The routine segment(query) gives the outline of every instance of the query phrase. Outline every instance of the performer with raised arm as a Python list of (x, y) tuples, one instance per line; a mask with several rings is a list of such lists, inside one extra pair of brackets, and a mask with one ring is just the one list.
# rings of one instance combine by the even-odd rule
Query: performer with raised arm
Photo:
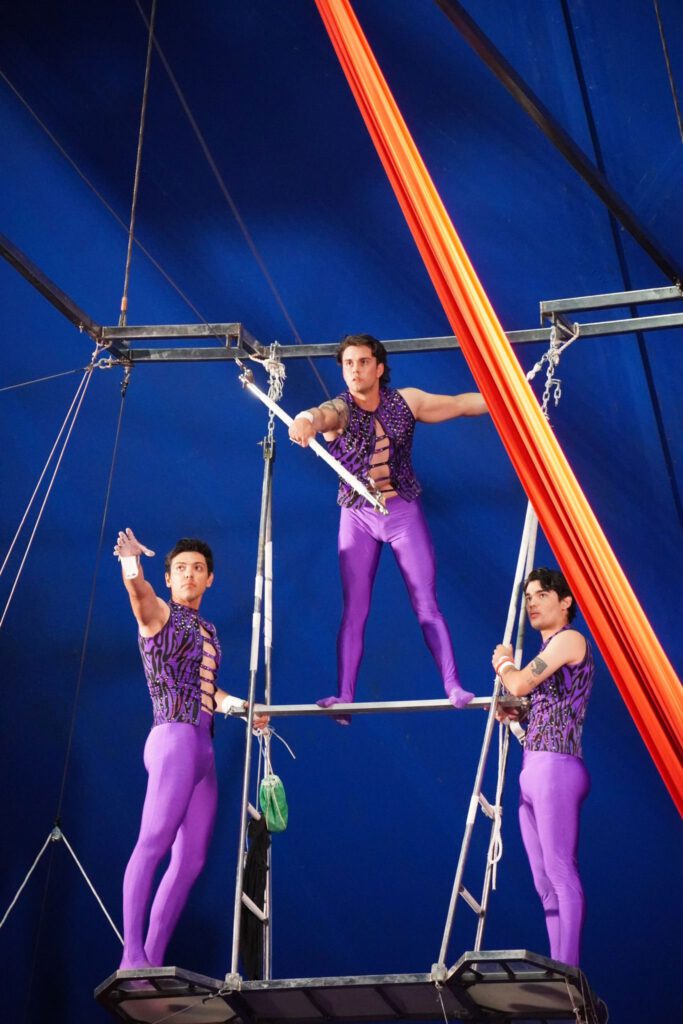
[(531, 625), (541, 633), (542, 643), (539, 654), (522, 670), (515, 667), (511, 645), (496, 645), (491, 661), (506, 690), (514, 696), (531, 696), (520, 781), (519, 825), (536, 888), (543, 905), (552, 958), (578, 968), (585, 901), (577, 863), (580, 808), (590, 789), (590, 778), (582, 757), (582, 730), (594, 677), (594, 664), (590, 644), (582, 634), (570, 626), (577, 609), (565, 577), (557, 570), (538, 568), (530, 573), (524, 584), (526, 608)]
[[(384, 497), (390, 515), (381, 517), (341, 479), (337, 498), (341, 508), (338, 545), (343, 593), (343, 614), (337, 642), (338, 694), (317, 701), (323, 707), (353, 702), (364, 643), (364, 633), (382, 544), (388, 543), (394, 553), (427, 644), (440, 671), (447, 696), (455, 707), (463, 707), (475, 696), (461, 686), (449, 631), (437, 601), (435, 560), (432, 542), (419, 497), (422, 490), (412, 467), (411, 452), (415, 422), (436, 423), (463, 416), (477, 416), (487, 412), (482, 396), (475, 392), (452, 396), (431, 394), (415, 388), (391, 389), (386, 348), (372, 335), (360, 334), (344, 337), (336, 354), (348, 390), (334, 399), (298, 414), (289, 430), (291, 439), (305, 447), (317, 432), (322, 432), (331, 452), (347, 469)], [(348, 716), (337, 716), (340, 724), (349, 724)]]
[[(166, 948), (195, 881), (205, 863), (216, 814), (217, 784), (213, 748), (213, 717), (217, 707), (226, 712), (237, 702), (216, 684), (222, 653), (214, 626), (199, 615), (201, 600), (214, 581), (212, 551), (206, 543), (195, 538), (179, 540), (165, 559), (165, 580), (171, 595), (169, 603), (159, 598), (143, 574), (139, 556), (155, 554), (137, 540), (131, 529), (120, 532), (113, 552), (122, 560), (124, 582), (139, 629), (139, 646), (153, 708), (153, 727), (145, 744), (144, 759), (148, 780), (139, 836), (125, 872), (123, 888), (124, 949), (120, 970), (163, 966)], [(145, 929), (156, 869), (170, 851), (170, 862), (153, 898), (145, 939)], [(267, 723), (267, 716), (254, 716), (254, 727), (263, 728)]]

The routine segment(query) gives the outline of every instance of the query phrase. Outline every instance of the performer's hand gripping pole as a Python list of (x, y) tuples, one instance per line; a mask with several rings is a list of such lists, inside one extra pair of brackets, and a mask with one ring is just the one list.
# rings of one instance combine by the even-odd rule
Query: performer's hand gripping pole
[[(373, 494), (363, 483), (354, 476), (318, 442), (312, 438), (308, 446), (324, 461), (332, 468), (335, 473), (347, 483), (382, 515), (388, 515), (388, 511), (383, 501), (377, 494)], [(234, 360), (242, 371), (240, 379), (244, 387), (248, 390), (273, 412), (276, 416), (288, 426), (293, 423), (293, 419), (272, 399), (258, 388), (254, 381), (252, 371), (238, 359)]]

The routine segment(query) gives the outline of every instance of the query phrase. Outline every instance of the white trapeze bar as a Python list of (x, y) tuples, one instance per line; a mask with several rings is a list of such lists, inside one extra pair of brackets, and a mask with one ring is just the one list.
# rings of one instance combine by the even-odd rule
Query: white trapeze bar
[[(312, 716), (317, 715), (330, 716), (379, 713), (385, 712), (428, 711), (456, 711), (447, 699), (345, 703), (339, 703), (325, 709), (315, 704), (269, 705), (255, 704), (254, 714), (267, 714), (272, 717)], [(492, 696), (476, 697), (465, 706), (464, 710), (474, 709), (487, 711), (491, 705)], [(500, 706), (506, 708), (525, 708), (528, 702), (523, 698), (505, 696), (498, 701)], [(231, 716), (247, 718), (247, 711), (242, 712), (230, 712)]]
[[(332, 468), (334, 472), (346, 482), (381, 514), (387, 516), (389, 513), (383, 501), (374, 494), (359, 480), (353, 475), (319, 443), (312, 438), (307, 446)], [(244, 386), (288, 426), (294, 422), (292, 417), (287, 414), (276, 402), (258, 388), (253, 381), (253, 373), (237, 358), (237, 363), (243, 371), (240, 379)]]

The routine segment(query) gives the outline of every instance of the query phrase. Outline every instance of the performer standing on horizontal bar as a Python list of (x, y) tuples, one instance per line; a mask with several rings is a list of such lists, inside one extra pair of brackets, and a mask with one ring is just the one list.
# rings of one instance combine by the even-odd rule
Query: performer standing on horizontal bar
[(524, 585), (526, 607), (531, 626), (540, 632), (543, 642), (538, 656), (522, 670), (515, 667), (511, 646), (499, 644), (493, 651), (492, 663), (506, 690), (515, 697), (531, 695), (520, 782), (519, 824), (536, 888), (543, 904), (552, 958), (578, 968), (585, 901), (577, 863), (580, 808), (590, 789), (590, 778), (582, 758), (581, 734), (594, 678), (594, 664), (589, 641), (570, 625), (576, 613), (576, 604), (564, 576), (557, 570), (541, 568), (531, 571)]
[[(125, 872), (123, 890), (124, 947), (120, 970), (162, 966), (167, 946), (194, 883), (205, 863), (216, 814), (217, 786), (213, 747), (213, 717), (217, 707), (226, 713), (236, 700), (215, 685), (222, 653), (214, 625), (201, 618), (198, 611), (205, 591), (213, 584), (213, 555), (208, 545), (199, 539), (180, 539), (165, 560), (165, 581), (172, 594), (168, 603), (159, 598), (143, 575), (139, 556), (155, 554), (139, 542), (129, 528), (119, 533), (113, 553), (122, 560), (124, 582), (139, 629), (139, 646), (153, 708), (153, 727), (145, 744), (144, 759), (148, 780), (139, 836)], [(155, 872), (168, 852), (172, 856), (152, 902), (146, 940), (144, 936)], [(254, 727), (263, 729), (269, 719), (264, 715), (254, 715)]]
[[(381, 518), (344, 481), (340, 481), (338, 499), (341, 509), (338, 545), (344, 602), (343, 616), (337, 642), (338, 694), (317, 701), (323, 707), (353, 702), (364, 643), (364, 634), (382, 543), (388, 543), (394, 553), (427, 644), (440, 671), (447, 696), (455, 707), (464, 707), (474, 695), (461, 686), (449, 631), (437, 601), (435, 560), (432, 542), (419, 497), (421, 490), (412, 466), (411, 453), (415, 422), (436, 423), (459, 417), (481, 415), (487, 411), (482, 397), (476, 392), (450, 396), (430, 394), (415, 388), (391, 389), (387, 353), (382, 343), (370, 335), (360, 334), (344, 337), (336, 354), (348, 390), (336, 398), (298, 414), (289, 430), (290, 439), (304, 446), (320, 431), (330, 445), (330, 452), (351, 472), (383, 496), (390, 514)], [(338, 716), (340, 724), (349, 724), (348, 716)]]

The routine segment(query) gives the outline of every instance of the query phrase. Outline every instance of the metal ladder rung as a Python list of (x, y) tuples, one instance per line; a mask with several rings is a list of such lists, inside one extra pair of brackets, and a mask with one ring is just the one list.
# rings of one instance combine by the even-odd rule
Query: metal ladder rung
[(482, 912), (482, 906), (469, 892), (464, 886), (461, 886), (459, 894), (468, 905), (475, 913), (477, 916), (481, 916)]
[(268, 921), (268, 915), (260, 908), (242, 891), (241, 897), (241, 901), (244, 906), (251, 911), (251, 913), (264, 923)]

